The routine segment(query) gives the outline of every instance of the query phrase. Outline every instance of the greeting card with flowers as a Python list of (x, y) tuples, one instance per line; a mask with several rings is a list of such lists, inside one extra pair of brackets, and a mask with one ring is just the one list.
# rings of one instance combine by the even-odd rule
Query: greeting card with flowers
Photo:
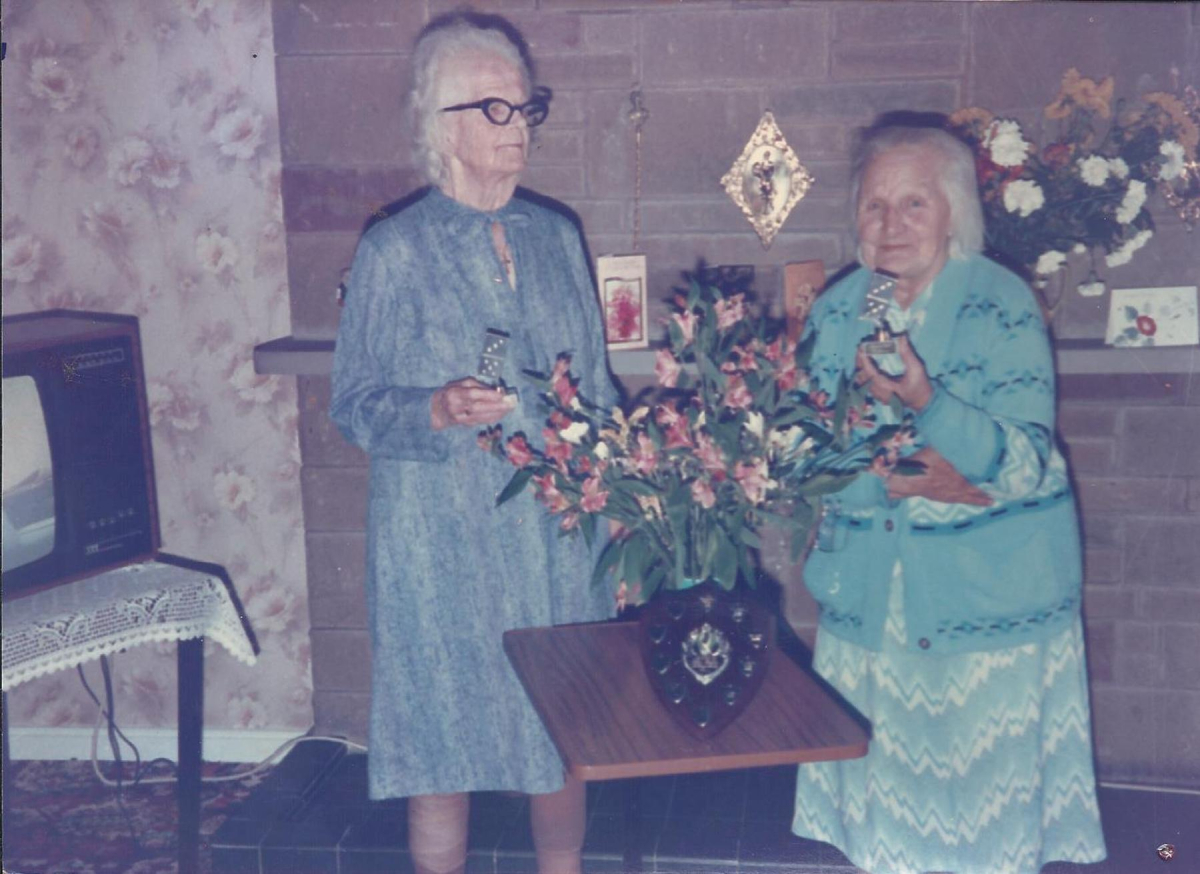
[(1092, 271), (1079, 292), (1089, 296), (1103, 292), (1103, 284), (1096, 273), (1096, 258), (1102, 254), (1106, 266), (1115, 267), (1129, 262), (1154, 234), (1154, 222), (1146, 206), (1148, 198), (1161, 186), (1169, 186), (1182, 175), (1186, 162), (1195, 162), (1200, 129), (1177, 96), (1164, 92), (1145, 93), (1136, 105), (1113, 99), (1114, 79), (1110, 76), (1097, 83), (1071, 68), (1064, 75), (1058, 96), (1043, 110), (1054, 136), (1039, 149), (1015, 120), (995, 117), (990, 111), (975, 106), (952, 114), (949, 125), (976, 149), (978, 178), (986, 221), (987, 250), (1031, 278), (1051, 312), (1059, 301), (1046, 295), (1047, 278), (1061, 271), (1071, 254), (1092, 256)]
[(1142, 347), (1195, 345), (1200, 342), (1200, 322), (1198, 316), (1197, 286), (1186, 287), (1113, 289), (1106, 338), (1108, 344), (1120, 347)]
[(598, 408), (578, 395), (566, 355), (559, 358), (551, 374), (529, 374), (540, 386), (548, 418), (537, 448), (525, 434), (504, 435), (501, 425), (479, 434), (480, 446), (518, 469), (498, 501), (507, 501), (532, 483), (547, 511), (561, 516), (561, 531), (593, 539), (599, 518), (613, 519), (622, 526), (600, 555), (592, 582), (599, 583), (611, 572), (619, 604), (650, 598), (659, 588), (680, 589), (697, 580), (713, 580), (728, 591), (740, 578), (754, 585), (754, 556), (763, 526), (777, 522), (791, 531), (794, 559), (805, 549), (821, 496), (841, 490), (867, 468), (879, 473), (912, 467), (900, 455), (912, 441), (911, 422), (869, 429), (874, 407), (862, 390), (849, 383), (841, 387), (837, 403), (811, 386), (805, 367), (812, 344), (798, 346), (787, 338), (784, 323), (750, 315), (745, 293), (730, 293), (691, 277), (688, 290), (675, 293), (667, 323), (668, 346), (656, 352), (657, 390), (652, 398), (627, 410)]
[(644, 348), (649, 345), (649, 330), (647, 322), (646, 256), (634, 254), (601, 256), (597, 260), (597, 283), (601, 300), (607, 348), (613, 350)]

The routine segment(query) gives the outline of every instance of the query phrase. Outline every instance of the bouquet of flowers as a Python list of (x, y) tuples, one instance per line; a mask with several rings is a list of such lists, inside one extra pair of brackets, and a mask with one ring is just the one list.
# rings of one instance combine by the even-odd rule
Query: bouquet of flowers
[[(951, 115), (949, 125), (976, 149), (978, 177), (986, 220), (986, 247), (1031, 277), (1038, 286), (1063, 267), (1069, 254), (1102, 253), (1109, 267), (1125, 264), (1153, 235), (1154, 222), (1144, 205), (1159, 185), (1169, 185), (1183, 173), (1185, 162), (1195, 162), (1200, 130), (1179, 99), (1165, 92), (1145, 94), (1138, 108), (1129, 108), (1120, 100), (1113, 106), (1113, 77), (1097, 83), (1071, 68), (1064, 74), (1060, 93), (1043, 111), (1058, 135), (1039, 150), (1027, 137), (1017, 120), (996, 118), (989, 111), (974, 106)], [(1103, 284), (1095, 289), (1079, 288), (1084, 294), (1102, 292)]]
[(676, 293), (667, 326), (669, 345), (657, 352), (655, 370), (659, 386), (652, 399), (629, 410), (598, 408), (579, 395), (566, 356), (560, 356), (551, 374), (527, 374), (538, 382), (548, 417), (537, 448), (521, 433), (505, 436), (500, 425), (479, 434), (479, 445), (518, 468), (497, 502), (509, 500), (532, 483), (547, 511), (561, 516), (561, 531), (593, 539), (599, 518), (615, 520), (621, 527), (601, 554), (592, 580), (594, 585), (613, 572), (618, 604), (650, 598), (658, 588), (683, 588), (686, 581), (712, 579), (728, 591), (740, 577), (754, 585), (753, 551), (759, 547), (762, 526), (775, 522), (791, 528), (793, 559), (805, 548), (820, 496), (840, 490), (867, 468), (879, 473), (912, 465), (899, 457), (914, 433), (905, 421), (869, 433), (875, 404), (853, 384), (843, 384), (836, 404), (811, 384), (804, 368), (812, 344), (800, 348), (788, 340), (780, 324), (749, 316), (744, 293), (729, 294), (693, 278), (687, 291)]

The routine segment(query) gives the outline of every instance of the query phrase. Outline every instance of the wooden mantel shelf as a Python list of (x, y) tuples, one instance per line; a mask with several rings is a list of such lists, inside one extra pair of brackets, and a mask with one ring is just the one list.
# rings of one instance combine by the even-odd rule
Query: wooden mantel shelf
[[(327, 375), (331, 374), (334, 344), (332, 339), (304, 339), (285, 337), (257, 345), (254, 350), (255, 371), (260, 374)], [(620, 376), (654, 375), (654, 350), (646, 350), (624, 350), (609, 353), (610, 365), (615, 375)]]
[[(1061, 340), (1056, 343), (1057, 373), (1066, 376), (1114, 375), (1167, 375), (1200, 373), (1200, 346), (1143, 348), (1113, 348), (1098, 340), (1088, 339)], [(255, 346), (254, 359), (256, 373), (326, 376), (331, 372), (334, 346), (334, 339), (303, 339), (288, 336)], [(610, 352), (610, 363), (615, 376), (649, 376), (653, 374), (654, 349)]]

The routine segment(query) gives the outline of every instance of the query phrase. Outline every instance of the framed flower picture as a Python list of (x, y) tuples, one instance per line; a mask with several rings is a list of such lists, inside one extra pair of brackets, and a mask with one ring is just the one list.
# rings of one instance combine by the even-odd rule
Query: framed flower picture
[(1113, 289), (1105, 342), (1116, 347), (1145, 347), (1200, 345), (1200, 320), (1198, 316), (1197, 286), (1176, 287)]
[(603, 316), (607, 349), (614, 350), (646, 348), (649, 344), (646, 262), (645, 254), (600, 256), (597, 260), (597, 282)]

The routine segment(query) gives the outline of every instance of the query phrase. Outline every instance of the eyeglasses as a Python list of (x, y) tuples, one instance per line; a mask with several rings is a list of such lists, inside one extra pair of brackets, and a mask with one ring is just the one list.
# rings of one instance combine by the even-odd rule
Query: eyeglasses
[(529, 100), (519, 105), (515, 105), (502, 98), (490, 97), (478, 101), (445, 107), (441, 112), (449, 112), (480, 109), (488, 121), (499, 126), (504, 126), (509, 123), (514, 113), (520, 113), (529, 127), (535, 127), (543, 123), (548, 115), (550, 94), (549, 89), (537, 88)]

